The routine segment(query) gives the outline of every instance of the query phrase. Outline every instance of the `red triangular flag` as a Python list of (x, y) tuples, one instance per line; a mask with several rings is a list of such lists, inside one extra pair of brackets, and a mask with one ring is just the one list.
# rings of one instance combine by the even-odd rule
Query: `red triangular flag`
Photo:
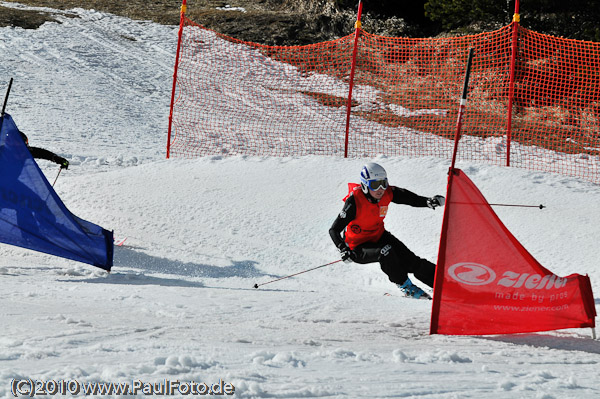
[(594, 327), (596, 313), (589, 277), (575, 274), (565, 277), (558, 277), (542, 266), (517, 240), (503, 224), (481, 193), (468, 177), (460, 169), (454, 169), (449, 180), (434, 288), (434, 293), (430, 333), (434, 334), (467, 335), (503, 334), (542, 331), (570, 328)]

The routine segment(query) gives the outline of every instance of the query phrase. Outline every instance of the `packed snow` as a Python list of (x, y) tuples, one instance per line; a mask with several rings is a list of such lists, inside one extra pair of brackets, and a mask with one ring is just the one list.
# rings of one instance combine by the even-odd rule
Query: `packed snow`
[[(65, 11), (42, 9), (55, 14), (61, 23), (46, 23), (38, 29), (0, 28), (0, 78), (2, 97), (11, 76), (14, 81), (7, 109), (33, 145), (50, 149), (69, 159), (71, 166), (59, 176), (54, 188), (73, 214), (114, 231), (125, 245), (115, 247), (113, 272), (12, 246), (0, 245), (0, 396), (13, 397), (14, 381), (29, 379), (60, 384), (123, 383), (138, 387), (137, 396), (144, 396), (143, 388), (191, 384), (198, 394), (205, 385), (241, 398), (557, 398), (597, 398), (600, 394), (600, 341), (593, 340), (590, 328), (500, 336), (429, 336), (431, 302), (405, 299), (375, 264), (359, 265), (340, 262), (256, 288), (252, 287), (340, 259), (327, 231), (342, 205), (348, 182), (357, 182), (361, 164), (374, 159), (387, 169), (391, 183), (426, 196), (445, 193), (449, 160), (434, 158), (379, 157), (370, 159), (311, 156), (280, 158), (214, 155), (191, 160), (165, 159), (169, 104), (178, 28), (81, 9)], [(600, 186), (576, 178), (460, 161), (459, 165), (492, 203), (546, 205), (546, 209), (495, 207), (498, 216), (540, 263), (557, 275), (589, 274), (596, 296), (600, 290), (600, 271), (597, 263)], [(443, 210), (392, 205), (385, 226), (418, 255), (436, 262)], [(55, 164), (38, 161), (51, 182), (59, 170)], [(185, 389), (173, 391), (173, 397), (185, 397)], [(2, 6), (23, 7), (10, 2)]]

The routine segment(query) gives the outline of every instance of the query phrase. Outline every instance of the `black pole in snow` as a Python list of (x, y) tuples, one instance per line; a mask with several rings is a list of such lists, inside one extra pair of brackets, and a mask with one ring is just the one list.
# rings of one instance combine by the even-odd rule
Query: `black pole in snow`
[(489, 205), (493, 206), (497, 206), (516, 207), (535, 208), (543, 209), (547, 207), (542, 204), (538, 205), (530, 205), (510, 204), (502, 204), (490, 203)]
[(1, 116), (2, 117), (4, 116), (7, 103), (9, 95), (13, 81), (13, 78), (11, 78), (9, 83), (2, 109)]
[(462, 95), (461, 95), (459, 108), (456, 127), (455, 139), (454, 148), (453, 152), (451, 165), (449, 173), (454, 170), (455, 163), (457, 155), (458, 145), (461, 135), (462, 121), (466, 106), (467, 102), (468, 87), (471, 70), (471, 68), (474, 52), (474, 48), (470, 48), (469, 50), (467, 63), (465, 73)]

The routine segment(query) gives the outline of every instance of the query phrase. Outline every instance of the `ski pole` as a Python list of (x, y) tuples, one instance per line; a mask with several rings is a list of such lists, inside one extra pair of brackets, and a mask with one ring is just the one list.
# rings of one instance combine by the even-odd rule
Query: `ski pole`
[(516, 207), (520, 207), (537, 208), (541, 209), (545, 208), (545, 206), (541, 204), (539, 205), (529, 205), (511, 204), (490, 204), (488, 205), (495, 206), (501, 206)]
[(309, 269), (290, 275), (286, 276), (273, 280), (260, 284), (256, 284), (252, 287), (257, 289), (260, 285), (261, 286), (285, 279), (301, 274), (314, 270), (327, 266), (340, 262), (343, 259), (338, 259), (340, 260), (335, 261), (322, 265)]
[(53, 188), (62, 170), (62, 166), (61, 166), (57, 175), (52, 185)]

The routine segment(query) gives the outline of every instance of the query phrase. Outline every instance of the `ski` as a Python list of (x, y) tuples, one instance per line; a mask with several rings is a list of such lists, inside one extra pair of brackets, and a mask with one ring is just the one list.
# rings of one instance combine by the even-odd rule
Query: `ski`
[(432, 297), (427, 293), (423, 294), (420, 298), (416, 298), (404, 295), (395, 295), (388, 292), (386, 292), (382, 295), (387, 296), (396, 296), (413, 299), (422, 300), (432, 300)]

